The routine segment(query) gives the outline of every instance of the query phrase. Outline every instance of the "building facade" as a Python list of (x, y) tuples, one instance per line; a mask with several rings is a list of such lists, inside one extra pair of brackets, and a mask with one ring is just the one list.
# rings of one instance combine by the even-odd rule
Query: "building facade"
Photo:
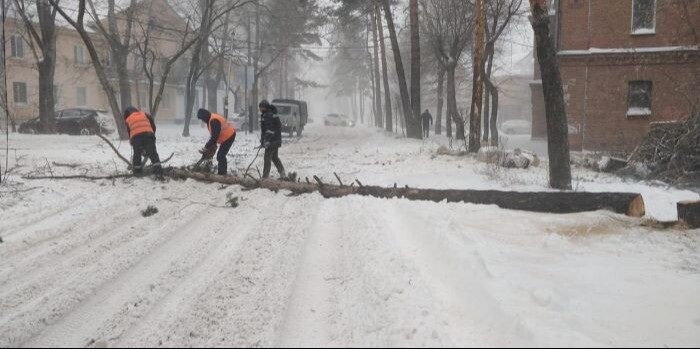
[[(552, 0), (550, 6), (553, 35), (556, 41), (569, 122), (570, 142), (573, 150), (612, 151), (628, 152), (633, 150), (649, 130), (651, 123), (681, 120), (689, 116), (700, 92), (700, 1), (675, 0)], [(546, 125), (539, 62), (535, 62), (535, 80), (531, 83), (533, 119), (533, 138), (546, 138)]]
[[(56, 110), (71, 108), (87, 108), (101, 110), (109, 110), (109, 103), (95, 72), (87, 49), (82, 39), (76, 31), (66, 23), (62, 23), (58, 15), (57, 42), (57, 55), (54, 88)], [(39, 116), (39, 82), (36, 61), (41, 58), (40, 52), (35, 50), (23, 22), (17, 16), (9, 16), (5, 22), (6, 62), (8, 109), (12, 118), (16, 124)], [(164, 60), (175, 54), (182, 43), (182, 37), (173, 28), (183, 27), (188, 24), (164, 0), (140, 1), (135, 21), (139, 23), (156, 23), (155, 28), (150, 34), (150, 49), (162, 58), (155, 62), (155, 89), (158, 89)], [(186, 52), (175, 64), (165, 87), (158, 113), (158, 120), (182, 120), (185, 115), (185, 79), (190, 55)], [(149, 111), (148, 81), (144, 73), (141, 59), (138, 49), (134, 48), (128, 57), (128, 65), (132, 104), (145, 111)], [(102, 62), (115, 89), (118, 89), (116, 70), (112, 65), (108, 47), (103, 36), (96, 31), (93, 25), (92, 40), (102, 57)], [(227, 93), (223, 82), (217, 92), (217, 112), (224, 113), (224, 100)], [(206, 106), (206, 90), (200, 86), (197, 92), (195, 108)], [(143, 40), (143, 25), (135, 25), (132, 42), (136, 43)], [(230, 72), (229, 79), (234, 82), (237, 68), (225, 69)], [(234, 94), (229, 91), (229, 99), (232, 106), (235, 100)]]

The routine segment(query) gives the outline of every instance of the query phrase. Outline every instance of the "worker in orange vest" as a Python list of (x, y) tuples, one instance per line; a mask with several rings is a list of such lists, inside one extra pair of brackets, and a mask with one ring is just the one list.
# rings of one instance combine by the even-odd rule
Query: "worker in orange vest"
[(154, 169), (154, 173), (158, 176), (162, 176), (163, 172), (156, 146), (156, 139), (155, 134), (156, 130), (156, 126), (151, 116), (143, 112), (132, 106), (130, 106), (125, 109), (124, 115), (126, 126), (130, 139), (130, 143), (133, 148), (132, 169), (134, 174), (140, 174), (143, 172), (142, 161), (142, 155), (145, 153), (151, 161)]
[(222, 115), (214, 114), (204, 109), (200, 109), (197, 114), (197, 118), (207, 124), (211, 137), (204, 147), (200, 152), (207, 158), (212, 158), (217, 148), (217, 143), (219, 146), (217, 157), (219, 175), (226, 175), (228, 170), (227, 163), (227, 155), (231, 148), (236, 138), (236, 129), (230, 124), (226, 120)]

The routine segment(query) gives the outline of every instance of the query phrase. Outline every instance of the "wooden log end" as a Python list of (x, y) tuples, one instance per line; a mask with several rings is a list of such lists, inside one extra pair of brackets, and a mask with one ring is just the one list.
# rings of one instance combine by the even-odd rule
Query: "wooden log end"
[(645, 203), (643, 198), (642, 195), (638, 195), (634, 200), (632, 200), (629, 206), (627, 214), (628, 216), (638, 218), (644, 217), (646, 213)]
[(700, 201), (682, 201), (677, 204), (678, 214), (678, 220), (689, 228), (694, 229), (700, 228)]

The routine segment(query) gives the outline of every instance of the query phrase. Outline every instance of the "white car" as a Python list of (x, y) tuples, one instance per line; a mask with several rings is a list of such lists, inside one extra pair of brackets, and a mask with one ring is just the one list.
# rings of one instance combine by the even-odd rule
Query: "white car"
[(324, 126), (343, 127), (355, 127), (356, 123), (348, 116), (339, 114), (328, 114), (324, 119)]
[(499, 128), (501, 132), (507, 135), (531, 135), (531, 122), (524, 120), (509, 120), (502, 123)]

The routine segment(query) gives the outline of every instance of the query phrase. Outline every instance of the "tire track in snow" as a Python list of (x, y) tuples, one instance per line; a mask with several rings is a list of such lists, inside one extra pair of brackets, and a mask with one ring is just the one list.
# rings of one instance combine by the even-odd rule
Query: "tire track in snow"
[[(493, 277), (479, 249), (479, 245), (466, 234), (480, 234), (479, 229), (466, 226), (459, 226), (451, 216), (439, 221), (424, 212), (430, 212), (430, 206), (437, 206), (431, 203), (420, 203), (394, 200), (384, 205), (384, 214), (388, 217), (389, 231), (397, 235), (396, 240), (403, 255), (415, 265), (417, 273), (424, 279), (432, 294), (441, 306), (441, 313), (451, 324), (445, 328), (457, 343), (480, 343), (486, 346), (495, 346), (532, 345), (532, 335), (513, 314), (506, 313), (499, 301), (494, 298), (488, 288), (493, 282)], [(474, 214), (483, 214), (483, 210), (474, 211)], [(465, 215), (469, 214), (470, 209), (466, 208)]]
[[(170, 238), (169, 228), (175, 223), (184, 221), (188, 223), (196, 222), (197, 217), (182, 216), (163, 225), (156, 221), (149, 224), (142, 230), (127, 229), (123, 227), (115, 227), (102, 236), (108, 238), (98, 245), (88, 246), (72, 251), (57, 263), (47, 264), (41, 275), (34, 275), (29, 288), (2, 300), (0, 323), (0, 346), (4, 346), (6, 340), (10, 343), (22, 343), (33, 335), (43, 330), (92, 294), (94, 290), (117, 275), (125, 269), (137, 263), (149, 253)], [(20, 305), (9, 313), (12, 304)]]
[[(197, 256), (191, 256), (187, 253), (208, 241), (214, 244), (218, 241), (217, 235), (222, 235), (228, 217), (214, 214), (207, 213), (181, 227), (164, 243), (158, 246), (137, 263), (124, 270), (114, 278), (101, 286), (87, 299), (83, 301), (69, 313), (29, 342), (27, 346), (34, 347), (59, 346), (64, 347), (78, 347), (85, 346), (98, 332), (106, 322), (120, 312), (123, 307), (133, 300), (139, 301), (140, 295), (148, 291), (153, 284), (153, 280), (160, 275), (174, 273), (173, 266), (179, 259)], [(207, 235), (191, 234), (195, 230), (199, 232), (208, 231)], [(203, 258), (204, 253), (198, 255)]]
[(284, 319), (275, 343), (275, 347), (323, 347), (333, 343), (329, 326), (332, 317), (334, 317), (338, 310), (331, 297), (331, 287), (341, 285), (335, 266), (339, 255), (338, 246), (338, 236), (344, 233), (343, 229), (334, 224), (334, 219), (340, 215), (337, 201), (333, 200), (323, 201), (314, 219), (304, 245), (302, 259), (296, 274), (293, 289)]
[[(180, 303), (170, 316), (154, 314), (162, 320), (156, 320), (157, 327), (136, 325), (118, 345), (137, 346), (143, 345), (189, 347), (267, 347), (272, 345), (277, 331), (282, 323), (309, 225), (308, 212), (315, 212), (318, 202), (324, 200), (315, 195), (292, 198), (263, 191), (255, 191), (256, 199), (250, 199), (243, 205), (254, 205), (260, 212), (259, 219), (241, 244), (230, 251), (231, 257), (219, 270), (201, 292)], [(261, 202), (259, 195), (269, 199)]]
[[(142, 308), (139, 312), (133, 311), (129, 316), (131, 321), (119, 321), (127, 324), (107, 326), (111, 333), (103, 333), (102, 336), (109, 336), (111, 341), (118, 347), (132, 346), (159, 346), (158, 339), (154, 338), (144, 337), (144, 333), (154, 329), (161, 330), (168, 327), (169, 323), (176, 319), (189, 304), (194, 299), (202, 293), (223, 273), (227, 272), (227, 267), (232, 259), (236, 258), (236, 252), (244, 240), (255, 231), (255, 227), (258, 221), (259, 211), (248, 209), (244, 206), (237, 209), (236, 213), (233, 217), (227, 212), (220, 213), (235, 221), (234, 225), (227, 224), (221, 227), (225, 233), (220, 240), (208, 244), (211, 249), (206, 251), (204, 258), (190, 268), (178, 268), (178, 273), (182, 277), (169, 284), (162, 282), (157, 288), (159, 292), (158, 299), (154, 300), (154, 296), (150, 296), (144, 303), (150, 300), (152, 303), (145, 312)], [(123, 329), (122, 333), (114, 333), (114, 328)], [(139, 338), (139, 342), (132, 342), (134, 338)]]

